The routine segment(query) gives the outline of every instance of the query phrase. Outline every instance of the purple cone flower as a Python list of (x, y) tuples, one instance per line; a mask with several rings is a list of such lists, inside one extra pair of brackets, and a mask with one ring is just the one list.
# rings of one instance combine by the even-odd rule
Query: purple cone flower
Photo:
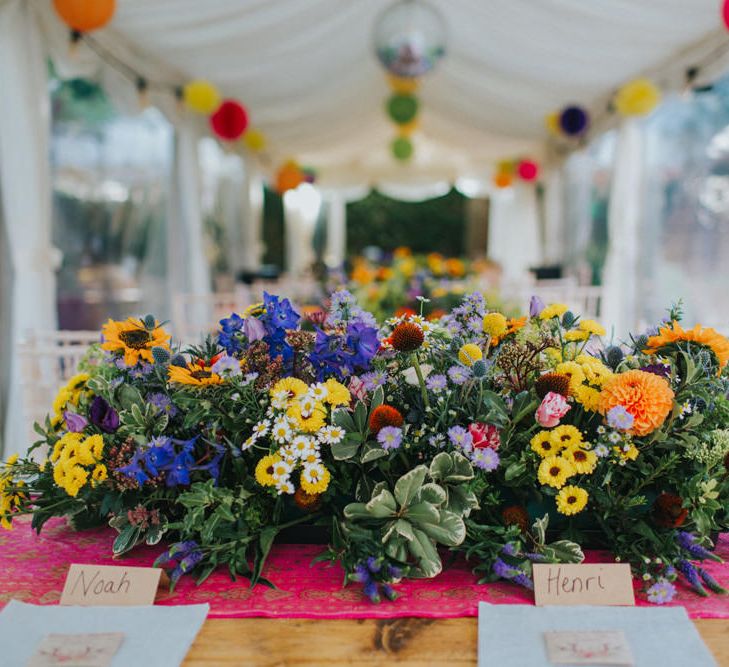
[(64, 419), (69, 432), (77, 433), (82, 432), (88, 423), (88, 420), (83, 416), (73, 412), (65, 411), (64, 414)]
[(96, 395), (91, 404), (89, 410), (89, 416), (91, 423), (107, 433), (114, 433), (119, 427), (119, 414), (101, 397)]

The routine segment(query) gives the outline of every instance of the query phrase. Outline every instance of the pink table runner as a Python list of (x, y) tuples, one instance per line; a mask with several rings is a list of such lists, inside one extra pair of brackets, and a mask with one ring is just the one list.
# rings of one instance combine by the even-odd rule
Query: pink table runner
[[(277, 590), (261, 585), (252, 590), (245, 578), (233, 583), (224, 571), (215, 572), (202, 586), (196, 586), (192, 578), (182, 578), (173, 595), (161, 590), (156, 603), (164, 605), (210, 603), (210, 618), (263, 617), (334, 618), (384, 618), (414, 616), (438, 618), (476, 616), (479, 601), (500, 604), (530, 603), (534, 599), (530, 592), (508, 582), (478, 585), (466, 562), (458, 561), (433, 580), (408, 581), (396, 586), (401, 597), (393, 603), (371, 604), (362, 594), (358, 584), (343, 588), (341, 567), (321, 563), (311, 566), (311, 559), (323, 549), (316, 545), (275, 545), (263, 574), (276, 585)], [(0, 531), (0, 606), (13, 599), (42, 604), (53, 604), (58, 601), (69, 563), (81, 563), (150, 566), (163, 547), (142, 547), (127, 558), (115, 561), (109, 556), (115, 533), (110, 529), (76, 532), (67, 528), (63, 520), (55, 519), (48, 523), (39, 537), (32, 532), (27, 522), (18, 522), (13, 531)], [(673, 604), (684, 606), (692, 618), (729, 618), (729, 596), (699, 597), (681, 584)], [(710, 564), (706, 567), (725, 587), (729, 587), (729, 564)], [(729, 560), (729, 534), (723, 534), (716, 552)], [(594, 552), (587, 555), (591, 562), (605, 560), (604, 555)], [(638, 605), (649, 604), (640, 595)]]

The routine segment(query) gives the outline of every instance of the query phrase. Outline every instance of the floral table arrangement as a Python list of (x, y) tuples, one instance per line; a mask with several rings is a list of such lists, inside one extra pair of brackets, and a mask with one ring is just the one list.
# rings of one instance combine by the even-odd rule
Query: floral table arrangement
[(0, 520), (7, 529), (20, 514), (30, 514), (38, 532), (52, 516), (65, 516), (78, 529), (107, 522), (119, 532), (112, 549), (120, 556), (141, 543), (169, 543), (157, 564), (170, 570), (172, 582), (189, 573), (201, 582), (220, 566), (257, 584), (273, 542), (296, 525), (328, 529), (320, 559), (341, 562), (347, 583), (358, 582), (372, 601), (396, 597), (396, 584), (402, 577), (437, 577), (447, 550), (464, 554), (483, 581), (503, 578), (530, 588), (534, 562), (581, 562), (585, 545), (608, 548), (617, 559), (629, 562), (652, 602), (669, 601), (680, 576), (700, 595), (727, 592), (701, 565), (713, 558), (712, 538), (729, 525), (729, 459), (728, 340), (708, 327), (683, 328), (678, 307), (661, 325), (622, 344), (603, 345), (603, 327), (570, 312), (566, 306), (532, 300), (529, 315), (512, 320), (490, 309), (477, 292), (435, 322), (413, 314), (388, 319), (381, 327), (346, 291), (335, 293), (329, 312), (315, 312), (302, 319), (287, 299), (266, 295), (263, 303), (221, 321), (218, 335), (181, 352), (153, 316), (105, 324), (101, 343), (91, 350), (78, 374), (62, 388), (28, 458), (11, 457), (0, 469)]

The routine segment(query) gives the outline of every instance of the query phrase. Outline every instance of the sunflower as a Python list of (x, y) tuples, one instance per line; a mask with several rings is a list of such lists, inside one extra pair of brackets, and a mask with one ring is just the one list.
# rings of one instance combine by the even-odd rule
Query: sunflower
[(103, 350), (114, 352), (123, 352), (125, 365), (134, 366), (142, 359), (153, 364), (152, 348), (157, 347), (169, 349), (170, 335), (155, 322), (154, 328), (150, 329), (146, 327), (142, 321), (129, 317), (126, 321), (115, 321), (111, 319), (102, 327), (104, 342), (100, 345)]
[(592, 474), (597, 464), (597, 457), (594, 452), (577, 447), (568, 447), (560, 454), (571, 463), (573, 467), (578, 474)]
[(713, 328), (697, 325), (692, 329), (684, 330), (677, 321), (673, 321), (671, 325), (667, 325), (659, 329), (659, 334), (648, 339), (646, 353), (653, 354), (673, 344), (684, 342), (693, 342), (710, 349), (716, 358), (719, 366), (719, 372), (729, 363), (729, 339), (719, 333)]
[(556, 497), (557, 509), (560, 513), (568, 516), (576, 514), (583, 510), (587, 504), (589, 498), (587, 491), (579, 487), (573, 486), (566, 486), (560, 490)]
[(258, 483), (263, 486), (274, 486), (276, 481), (273, 475), (275, 464), (281, 461), (281, 457), (276, 454), (263, 456), (257, 464), (255, 470), (255, 478)]
[(212, 372), (209, 367), (198, 364), (190, 363), (185, 367), (170, 365), (168, 372), (169, 380), (175, 383), (200, 387), (223, 384), (224, 382), (223, 378), (217, 374)]
[(562, 488), (568, 479), (574, 475), (575, 471), (571, 463), (565, 459), (555, 455), (544, 458), (538, 469), (538, 479), (541, 484), (548, 485), (558, 489)]
[(553, 443), (551, 437), (551, 433), (548, 431), (541, 431), (533, 436), (530, 441), (531, 449), (544, 458), (556, 454), (560, 448)]
[(581, 445), (583, 441), (583, 436), (581, 431), (573, 425), (560, 425), (551, 431), (550, 436), (552, 442), (557, 450)]
[(560, 374), (567, 375), (570, 379), (570, 389), (573, 394), (577, 389), (585, 380), (585, 374), (581, 365), (573, 361), (567, 361), (561, 363), (556, 366), (555, 371)]
[(639, 436), (646, 436), (661, 427), (673, 407), (674, 393), (665, 379), (654, 374), (639, 370), (631, 370), (624, 373), (614, 375), (605, 382), (600, 397), (599, 411), (604, 415), (612, 408), (619, 405), (623, 406), (634, 418), (633, 426), (628, 433)]

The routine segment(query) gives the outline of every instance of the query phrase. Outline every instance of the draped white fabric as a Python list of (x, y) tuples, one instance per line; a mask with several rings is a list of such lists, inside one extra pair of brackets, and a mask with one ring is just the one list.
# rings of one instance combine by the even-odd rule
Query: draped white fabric
[(12, 284), (10, 290), (3, 286), (4, 293), (11, 295), (10, 339), (13, 345), (9, 360), (2, 360), (10, 366), (6, 403), (4, 447), (6, 454), (26, 449), (20, 381), (22, 375), (15, 346), (29, 330), (52, 330), (56, 325), (55, 274), (60, 258), (51, 244), (51, 213), (49, 143), (50, 119), (47, 92), (46, 64), (40, 46), (41, 34), (25, 0), (4, 0), (0, 5), (0, 136), (0, 170), (3, 217), (12, 270)]
[(637, 292), (638, 281), (637, 264), (639, 253), (639, 233), (643, 188), (643, 153), (642, 128), (636, 120), (628, 120), (623, 123), (618, 134), (608, 216), (608, 250), (603, 279), (604, 288), (603, 319), (614, 328), (614, 334), (618, 340), (625, 339), (637, 324), (638, 313)]
[(544, 224), (543, 261), (548, 264), (559, 264), (565, 260), (565, 211), (564, 200), (565, 194), (562, 170), (556, 168), (549, 171), (546, 175), (544, 183)]

